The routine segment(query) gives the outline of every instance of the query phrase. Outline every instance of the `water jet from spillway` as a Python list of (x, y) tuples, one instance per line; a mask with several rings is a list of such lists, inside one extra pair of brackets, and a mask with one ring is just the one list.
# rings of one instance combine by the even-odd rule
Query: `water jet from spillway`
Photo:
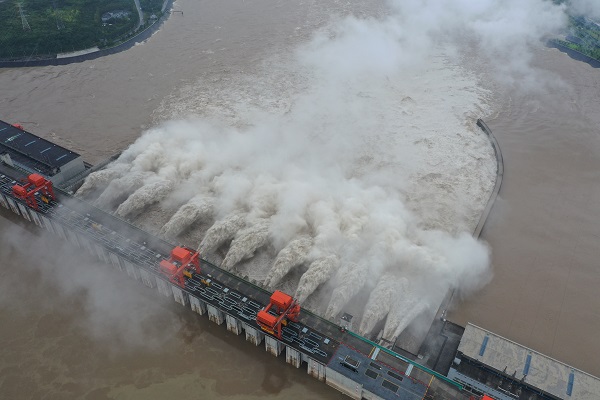
[(100, 208), (107, 209), (112, 208), (118, 200), (129, 195), (139, 188), (142, 187), (149, 176), (154, 175), (150, 172), (140, 171), (136, 171), (114, 180), (110, 183), (93, 204)]
[(238, 231), (243, 228), (246, 222), (245, 217), (245, 213), (240, 212), (230, 214), (220, 221), (215, 222), (207, 231), (202, 241), (199, 246), (198, 250), (201, 254), (205, 254), (216, 249), (227, 240), (233, 238)]
[(346, 264), (338, 270), (336, 281), (342, 282), (334, 289), (326, 312), (325, 317), (329, 319), (334, 318), (350, 300), (355, 295), (364, 287), (368, 276), (367, 270), (364, 266), (356, 264)]
[(371, 293), (365, 309), (359, 329), (359, 333), (363, 336), (369, 335), (377, 323), (383, 320), (388, 314), (392, 308), (393, 304), (392, 299), (396, 298), (395, 293), (399, 290), (405, 290), (408, 286), (408, 282), (406, 278), (399, 278), (395, 275), (391, 274), (385, 274), (378, 282), (376, 286)]
[(422, 313), (427, 311), (430, 307), (428, 303), (422, 300), (417, 301), (412, 295), (412, 299), (407, 299), (406, 301), (395, 304), (389, 314), (384, 328), (383, 337), (393, 343), (403, 331), (407, 328), (410, 323)]
[(92, 190), (100, 187), (109, 185), (114, 180), (124, 175), (130, 168), (130, 166), (126, 164), (111, 164), (109, 168), (94, 172), (87, 176), (84, 182), (78, 190), (77, 189), (76, 195), (80, 196), (84, 195)]
[(337, 270), (340, 264), (340, 261), (337, 255), (330, 255), (319, 259), (318, 259), (311, 263), (308, 270), (303, 274), (298, 285), (295, 296), (301, 304), (323, 283), (329, 280)]
[(269, 230), (270, 224), (268, 219), (264, 219), (256, 222), (250, 226), (238, 232), (232, 242), (229, 250), (225, 258), (222, 263), (222, 267), (227, 270), (229, 270), (238, 263), (244, 259), (252, 256), (257, 249), (263, 246), (268, 242), (269, 236)]
[(279, 252), (274, 262), (273, 266), (269, 272), (267, 277), (264, 282), (266, 287), (274, 288), (284, 277), (291, 269), (305, 262), (313, 243), (311, 236), (302, 236), (293, 240), (284, 248)]
[(213, 200), (203, 195), (192, 197), (186, 204), (182, 205), (164, 226), (160, 230), (161, 235), (170, 238), (174, 238), (197, 221), (200, 221), (209, 218), (213, 212)]
[(122, 217), (134, 216), (140, 213), (147, 206), (158, 202), (167, 196), (173, 190), (174, 184), (172, 180), (162, 179), (157, 181), (147, 184), (138, 189), (121, 204), (119, 206), (116, 211), (116, 214)]

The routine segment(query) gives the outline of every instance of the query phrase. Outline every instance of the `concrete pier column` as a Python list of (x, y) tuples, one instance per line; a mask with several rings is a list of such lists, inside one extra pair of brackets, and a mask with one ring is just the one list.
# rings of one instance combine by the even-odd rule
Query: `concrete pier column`
[[(130, 277), (136, 280), (138, 280), (140, 275), (140, 270), (134, 265), (128, 261), (124, 261), (125, 266), (125, 270)], [(171, 293), (169, 290), (169, 295), (171, 295)]]
[(276, 339), (270, 336), (265, 336), (265, 347), (266, 351), (267, 351), (275, 356), (279, 356), (284, 347), (284, 344)]
[(153, 275), (143, 269), (139, 269), (140, 276), (143, 283), (147, 286), (153, 289), (156, 285), (156, 281)]
[(77, 247), (79, 247), (81, 246), (77, 238), (77, 236), (75, 232), (65, 227), (64, 230), (68, 241), (73, 245)]
[(17, 201), (17, 205), (23, 217), (24, 218), (30, 222), (32, 221), (30, 215), (26, 206), (18, 202)]
[(196, 312), (201, 315), (204, 315), (207, 311), (206, 303), (203, 301), (192, 295), (189, 295), (189, 299), (192, 310)]
[(120, 271), (124, 270), (123, 269), (119, 260), (119, 258), (116, 254), (109, 252), (108, 251), (108, 255), (112, 265), (117, 269)]
[[(67, 240), (66, 237), (64, 230), (61, 224), (57, 223), (53, 223), (54, 228), (55, 232), (61, 239), (65, 241)], [(96, 256), (98, 256), (97, 253)]]
[[(345, 376), (334, 370), (330, 368), (327, 368), (326, 377), (326, 383), (337, 390), (353, 399), (357, 400), (361, 400), (363, 398), (380, 398), (379, 396), (375, 397), (370, 393), (363, 393), (363, 385), (358, 383), (352, 379)], [(367, 396), (370, 394), (372, 396)]]
[(136, 280), (140, 279), (139, 278), (139, 271), (138, 267), (133, 265), (132, 263), (128, 261), (124, 261), (125, 269), (128, 275), (132, 278)]
[(81, 235), (78, 239), (81, 244), (83, 249), (89, 252), (90, 254), (95, 255), (95, 253), (92, 247), (92, 245), (88, 239), (82, 236)]
[(40, 214), (36, 211), (32, 210), (30, 210), (30, 214), (32, 218), (34, 223), (39, 227), (44, 227), (42, 223), (40, 218)]
[(226, 322), (227, 330), (234, 333), (238, 335), (242, 333), (242, 323), (234, 317), (230, 315), (226, 314), (225, 318)]
[(307, 370), (308, 374), (319, 380), (324, 381), (326, 377), (326, 366), (318, 362), (311, 358), (309, 358), (308, 361), (308, 366)]
[(179, 287), (171, 284), (171, 288), (175, 301), (184, 306), (187, 306), (188, 302), (187, 298), (187, 294)]
[(209, 319), (209, 320), (218, 324), (219, 325), (223, 324), (224, 320), (225, 320), (224, 313), (212, 305), (211, 304), (207, 304), (207, 308)]
[(159, 292), (165, 296), (172, 297), (173, 293), (170, 287), (170, 283), (167, 282), (161, 279), (157, 279), (156, 281), (157, 283), (157, 287)]
[(9, 205), (9, 207), (15, 214), (20, 215), (17, 205), (16, 201), (10, 197), (7, 196), (6, 198)]
[(286, 346), (286, 362), (293, 365), (297, 368), (299, 368), (301, 364), (301, 356), (300, 352), (296, 350), (289, 346)]
[(101, 246), (97, 244), (94, 244), (94, 247), (100, 260), (105, 262), (105, 263), (110, 265), (111, 263), (110, 259), (109, 259), (107, 254), (104, 248)]
[[(93, 242), (92, 241), (92, 245), (94, 250), (94, 254), (99, 260), (104, 261), (104, 251), (102, 247), (97, 244)], [(55, 229), (56, 227), (57, 233), (60, 231), (64, 234), (64, 230), (60, 225), (56, 224)]]
[(0, 193), (0, 206), (1, 204), (4, 208), (9, 209), (9, 206), (5, 196), (3, 195), (5, 194)]
[(55, 232), (54, 228), (50, 220), (46, 217), (42, 215), (40, 215), (40, 217), (43, 223), (43, 226), (49, 231), (54, 234)]
[(246, 340), (252, 343), (256, 346), (258, 346), (262, 341), (265, 336), (265, 335), (262, 331), (255, 328), (247, 324), (244, 324), (244, 328), (246, 337)]

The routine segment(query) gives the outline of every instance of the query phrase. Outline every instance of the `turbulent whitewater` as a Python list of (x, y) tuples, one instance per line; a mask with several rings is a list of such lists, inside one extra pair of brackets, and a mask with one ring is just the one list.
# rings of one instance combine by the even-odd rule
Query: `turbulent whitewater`
[[(392, 21), (346, 19), (328, 27), (292, 54), (278, 55), (250, 74), (236, 73), (207, 85), (201, 80), (162, 105), (160, 119), (169, 120), (144, 133), (107, 171), (92, 173), (81, 190), (82, 195), (100, 190), (98, 205), (124, 216), (144, 216), (143, 210), (156, 202), (168, 214), (155, 229), (171, 239), (189, 231), (200, 230), (201, 243), (186, 243), (219, 262), (223, 268), (255, 278), (270, 289), (285, 288), (298, 296), (304, 306), (334, 320), (343, 310), (355, 313), (362, 333), (367, 334), (390, 314), (385, 332), (393, 336), (426, 310), (436, 308), (447, 289), (479, 287), (489, 274), (488, 248), (468, 235), (476, 224), (494, 185), (496, 161), (489, 141), (476, 125), (476, 119), (488, 113), (489, 93), (479, 83), (479, 77), (439, 50), (414, 59), (405, 58)], [(409, 303), (415, 311), (403, 319), (392, 311)], [(187, 149), (181, 156), (170, 156), (170, 148)], [(429, 282), (436, 282), (433, 294), (422, 289)], [(365, 309), (364, 290), (372, 290)], [(403, 277), (381, 282), (380, 277), (397, 276)], [(406, 297), (394, 295), (401, 289)], [(362, 305), (356, 298), (362, 292)], [(397, 54), (390, 60), (385, 54)]]

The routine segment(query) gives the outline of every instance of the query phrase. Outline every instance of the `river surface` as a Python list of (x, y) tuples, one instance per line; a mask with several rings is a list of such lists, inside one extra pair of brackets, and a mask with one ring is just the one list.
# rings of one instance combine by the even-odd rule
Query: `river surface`
[(540, 49), (536, 54), (536, 64), (554, 74), (565, 86), (538, 96), (506, 96), (497, 115), (487, 120), (502, 150), (505, 167), (504, 179), (500, 194), (482, 234), (492, 247), (494, 278), (486, 288), (459, 306), (449, 317), (462, 325), (468, 321), (600, 377), (600, 344), (596, 334), (600, 328), (600, 298), (596, 295), (600, 282), (599, 256), (600, 222), (600, 115), (600, 70), (576, 61), (553, 49)]
[[(167, 300), (105, 267), (93, 265), (87, 257), (67, 256), (60, 244), (0, 217), (2, 267), (0, 285), (0, 398), (162, 399), (343, 398), (336, 391), (266, 353), (263, 347), (254, 348), (244, 340)], [(539, 49), (536, 54), (538, 66), (551, 71), (564, 82), (564, 87), (538, 95), (502, 94), (497, 111), (487, 120), (504, 153), (505, 181), (482, 237), (492, 248), (494, 278), (489, 285), (457, 306), (449, 318), (463, 325), (467, 320), (595, 375), (600, 375), (598, 332), (600, 328), (599, 267), (600, 205), (600, 72), (555, 50)], [(219, 2), (178, 0), (173, 7), (185, 14), (174, 14), (152, 38), (126, 52), (78, 64), (0, 71), (0, 119), (22, 123), (27, 129), (83, 154), (93, 164), (123, 149), (161, 117), (159, 111), (200, 79), (210, 83), (228, 79), (228, 74), (252, 71), (265, 59), (308, 38), (313, 30), (326, 22), (330, 7), (343, 12), (363, 12), (341, 2), (224, 0)]]

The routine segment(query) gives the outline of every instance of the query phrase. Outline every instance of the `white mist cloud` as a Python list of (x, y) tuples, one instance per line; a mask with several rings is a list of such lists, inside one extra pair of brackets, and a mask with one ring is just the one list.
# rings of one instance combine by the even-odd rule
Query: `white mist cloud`
[(568, 6), (571, 12), (572, 12), (576, 15), (583, 15), (596, 20), (600, 19), (600, 3), (596, 0), (571, 0), (568, 2)]
[(547, 0), (505, 0), (460, 0), (449, 2), (443, 2), (432, 0), (389, 0), (399, 17), (406, 34), (406, 40), (414, 40), (421, 47), (449, 47), (459, 56), (468, 54), (470, 59), (485, 66), (494, 78), (502, 83), (511, 85), (514, 90), (526, 89), (530, 91), (539, 86), (544, 86), (552, 83), (543, 71), (535, 69), (531, 66), (532, 57), (531, 46), (543, 44), (543, 40), (565, 28), (567, 19), (564, 6), (557, 5)]
[[(278, 287), (295, 287), (281, 275), (302, 266), (308, 268), (294, 289), (310, 308), (331, 315), (353, 305), (335, 289), (344, 286), (355, 294), (378, 283), (388, 293), (403, 292), (402, 296), (382, 295), (376, 289), (368, 302), (361, 328), (366, 335), (389, 311), (376, 310), (382, 301), (414, 309), (411, 319), (437, 307), (447, 289), (475, 290), (490, 279), (489, 248), (470, 236), (493, 186), (496, 163), (488, 140), (475, 125), (475, 119), (489, 112), (490, 94), (472, 70), (473, 51), (490, 64), (499, 80), (524, 87), (537, 85), (540, 74), (530, 66), (530, 46), (564, 24), (564, 8), (543, 0), (517, 1), (466, 1), (446, 2), (410, 0), (391, 2), (393, 12), (385, 18), (341, 18), (317, 32), (313, 39), (288, 56), (267, 60), (263, 69), (250, 76), (239, 75), (207, 85), (203, 82), (163, 110), (170, 115), (197, 115), (165, 123), (143, 134), (102, 176), (90, 176), (87, 183), (102, 191), (100, 205), (114, 210), (124, 193), (135, 197), (135, 214), (157, 200), (165, 208), (182, 210), (173, 219), (192, 228), (203, 222), (215, 223), (205, 232), (200, 249), (210, 251), (233, 239), (223, 266)], [(412, 321), (392, 312), (384, 330), (394, 336)], [(260, 262), (241, 260), (261, 251), (282, 257), (273, 268)], [(369, 277), (369, 285), (343, 284), (339, 271), (350, 277)], [(156, 195), (157, 178), (168, 180), (173, 185)], [(321, 285), (330, 285), (324, 297), (314, 291)], [(197, 209), (199, 203), (208, 205), (201, 214)], [(247, 235), (252, 232), (261, 233), (254, 239)], [(197, 101), (210, 98), (210, 104)]]
[(87, 252), (83, 253), (79, 249), (45, 235), (39, 236), (14, 226), (0, 234), (2, 261), (5, 265), (14, 267), (13, 262), (22, 258), (28, 261), (18, 263), (19, 281), (7, 288), (3, 286), (12, 279), (3, 279), (0, 292), (10, 294), (10, 296), (0, 296), (0, 304), (21, 307), (20, 300), (32, 291), (46, 291), (51, 288), (42, 304), (37, 307), (59, 313), (61, 305), (70, 302), (77, 302), (78, 315), (71, 321), (80, 329), (94, 339), (109, 343), (112, 350), (119, 351), (157, 349), (174, 335), (181, 327), (180, 322), (162, 308), (159, 296), (147, 297), (139, 294), (145, 289), (139, 286), (132, 288), (130, 282), (124, 281), (122, 273), (111, 270), (111, 266), (93, 260)]

